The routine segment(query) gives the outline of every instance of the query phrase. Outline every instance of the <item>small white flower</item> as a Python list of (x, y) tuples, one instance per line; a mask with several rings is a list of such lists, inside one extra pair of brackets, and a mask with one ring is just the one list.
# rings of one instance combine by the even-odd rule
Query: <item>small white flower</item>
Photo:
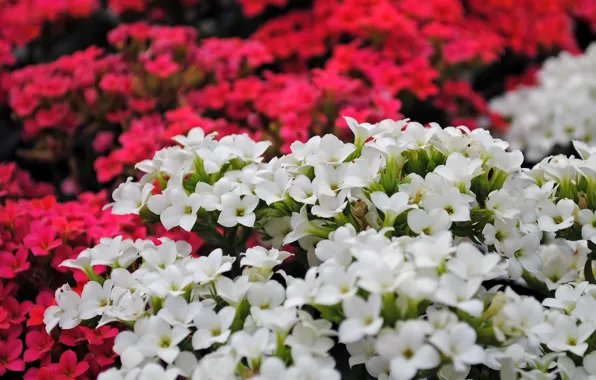
[(81, 320), (79, 312), (81, 303), (81, 298), (76, 292), (72, 291), (69, 285), (65, 285), (55, 291), (55, 298), (57, 305), (48, 307), (44, 313), (44, 322), (48, 335), (57, 324), (64, 329), (70, 329), (75, 327), (79, 324)]
[(413, 232), (430, 236), (436, 235), (443, 231), (448, 230), (451, 226), (451, 222), (448, 212), (442, 209), (434, 209), (428, 212), (421, 209), (415, 209), (408, 212), (407, 219), (408, 225)]
[(481, 282), (482, 280), (477, 278), (467, 281), (463, 280), (451, 273), (447, 273), (442, 275), (439, 281), (439, 285), (435, 297), (435, 301), (442, 303), (449, 306), (455, 307), (464, 311), (473, 316), (479, 317), (482, 313), (484, 308), (483, 302), (478, 299), (472, 299), (480, 287)]
[(240, 276), (234, 280), (227, 277), (222, 276), (217, 278), (215, 284), (215, 288), (217, 292), (217, 295), (227, 302), (232, 306), (238, 305), (244, 298), (249, 288), (249, 276)]
[(140, 183), (132, 182), (132, 177), (128, 177), (126, 182), (119, 185), (117, 189), (115, 189), (112, 195), (114, 202), (104, 206), (103, 210), (111, 208), (111, 213), (117, 215), (138, 214), (141, 209), (147, 202), (154, 187), (152, 184), (141, 185)]
[(409, 204), (409, 197), (408, 193), (402, 192), (398, 192), (389, 197), (383, 192), (377, 191), (370, 194), (370, 197), (375, 206), (383, 212), (388, 220), (385, 224), (387, 226), (392, 226), (394, 221), (400, 214), (409, 209), (416, 207)]
[(383, 357), (390, 362), (391, 374), (391, 379), (400, 380), (408, 380), (414, 378), (419, 370), (430, 369), (437, 367), (440, 363), (440, 357), (438, 352), (430, 344), (426, 343), (426, 335), (424, 330), (419, 328), (416, 322), (406, 322), (400, 327), (399, 332), (387, 329), (381, 332), (377, 341), (376, 346), (378, 353)]
[(583, 209), (578, 212), (578, 217), (579, 221), (582, 226), (582, 239), (587, 240), (592, 240), (594, 243), (596, 240), (596, 214), (592, 211), (587, 209)]
[(168, 323), (161, 319), (156, 317), (150, 317), (148, 322), (147, 333), (140, 338), (138, 343), (138, 347), (143, 354), (148, 357), (157, 356), (161, 359), (170, 364), (174, 362), (180, 351), (178, 344), (190, 335), (190, 330), (181, 326), (170, 327)]
[(539, 202), (537, 206), (538, 216), (538, 226), (541, 230), (549, 232), (555, 232), (572, 226), (574, 222), (573, 211), (574, 213), (575, 203), (569, 199), (562, 199), (555, 205), (552, 201), (546, 200)]
[(244, 331), (240, 331), (234, 334), (231, 339), (231, 345), (240, 356), (250, 359), (258, 359), (264, 354), (271, 352), (275, 346), (275, 344), (272, 340), (271, 332), (265, 328), (259, 328), (254, 334), (250, 334)]
[(341, 324), (339, 328), (339, 340), (343, 343), (352, 343), (357, 341), (368, 335), (374, 335), (378, 333), (383, 323), (383, 319), (380, 315), (381, 307), (381, 299), (379, 294), (372, 294), (366, 301), (359, 297), (355, 296), (344, 300), (342, 304), (344, 313), (346, 318)]
[(203, 308), (198, 311), (194, 318), (194, 323), (197, 329), (192, 338), (192, 345), (195, 350), (205, 349), (210, 347), (216, 343), (225, 343), (230, 335), (231, 333), (230, 328), (235, 316), (235, 309), (231, 307), (225, 307), (217, 313), (209, 308)]
[(485, 356), (484, 350), (480, 346), (476, 344), (476, 332), (467, 323), (458, 323), (447, 330), (441, 330), (437, 332), (430, 338), (430, 342), (442, 352), (446, 356), (450, 358), (456, 371), (463, 371), (467, 369), (469, 365), (479, 364), (484, 362)]
[(201, 197), (195, 193), (188, 195), (186, 193), (182, 188), (177, 188), (167, 193), (167, 197), (171, 205), (161, 212), (160, 219), (165, 228), (168, 230), (178, 226), (187, 231), (191, 231), (197, 219), (197, 213), (201, 205)]
[(195, 316), (203, 306), (200, 302), (195, 302), (187, 303), (183, 297), (179, 296), (170, 296), (165, 299), (162, 308), (158, 311), (157, 316), (172, 326), (190, 327)]
[(80, 311), (80, 319), (90, 319), (102, 314), (106, 307), (110, 304), (113, 285), (114, 285), (112, 280), (108, 280), (104, 282), (103, 286), (97, 282), (91, 281), (86, 284), (81, 295), (81, 299), (82, 301)]
[(209, 256), (202, 256), (188, 263), (187, 268), (193, 275), (196, 282), (200, 284), (204, 284), (216, 279), (223, 273), (224, 273), (232, 269), (232, 264), (235, 260), (235, 258), (230, 256), (224, 256), (222, 249), (216, 249), (209, 254)]
[(259, 198), (253, 195), (246, 195), (241, 198), (235, 194), (228, 193), (221, 196), (222, 211), (219, 216), (218, 221), (219, 224), (225, 227), (232, 227), (238, 224), (248, 227), (253, 227), (256, 217), (254, 211), (259, 202)]
[(586, 341), (596, 329), (594, 325), (590, 323), (582, 323), (578, 325), (574, 318), (562, 316), (555, 322), (554, 329), (555, 333), (551, 340), (546, 344), (552, 351), (569, 351), (581, 357), (588, 348), (588, 343)]
[(271, 277), (273, 268), (281, 263), (293, 254), (273, 248), (268, 250), (265, 248), (258, 246), (246, 250), (240, 263), (241, 266), (247, 266), (257, 270), (261, 276), (267, 280)]

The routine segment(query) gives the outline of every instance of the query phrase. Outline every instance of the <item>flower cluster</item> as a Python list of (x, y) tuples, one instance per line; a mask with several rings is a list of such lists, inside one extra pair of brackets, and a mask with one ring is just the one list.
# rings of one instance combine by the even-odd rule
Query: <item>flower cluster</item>
[(596, 126), (592, 109), (595, 103), (593, 95), (596, 84), (596, 45), (591, 45), (583, 55), (571, 55), (566, 52), (555, 58), (548, 59), (536, 74), (538, 84), (530, 86), (521, 86), (491, 101), (490, 108), (511, 120), (506, 137), (517, 148), (523, 148), (529, 160), (536, 162), (549, 154), (556, 145), (565, 147), (573, 140), (580, 140), (590, 143), (596, 136)]
[[(155, 150), (168, 145), (167, 139), (156, 144), (142, 144), (144, 156), (125, 157), (114, 148), (133, 133), (138, 136), (141, 129), (149, 135), (170, 127), (166, 112), (190, 105), (197, 116), (207, 120), (199, 125), (217, 124), (223, 133), (249, 132), (253, 138), (265, 138), (273, 142), (276, 153), (289, 153), (292, 141), (305, 141), (312, 135), (332, 133), (343, 139), (346, 135), (339, 115), (348, 115), (374, 124), (384, 117), (396, 118), (430, 106), (453, 124), (464, 123), (470, 127), (504, 127), (503, 120), (489, 108), (482, 96), (472, 89), (469, 78), (480, 69), (496, 61), (506, 49), (532, 57), (540, 50), (550, 51), (561, 50), (578, 51), (572, 31), (574, 13), (590, 18), (589, 8), (574, 1), (474, 1), (464, 4), (458, 0), (431, 0), (422, 5), (408, 0), (375, 2), (320, 0), (307, 9), (293, 10), (265, 22), (248, 39), (230, 38), (199, 38), (197, 29), (180, 26), (151, 26), (144, 22), (121, 25), (108, 34), (108, 41), (119, 53), (107, 54), (94, 47), (46, 64), (28, 66), (3, 76), (1, 87), (7, 91), (9, 107), (22, 125), (24, 138), (34, 142), (34, 155), (46, 161), (68, 161), (72, 156), (74, 135), (82, 133), (104, 141), (103, 150), (80, 162), (71, 159), (71, 178), (88, 177), (94, 162), (100, 184), (135, 174), (129, 164), (149, 157)], [(154, 0), (108, 1), (117, 14), (154, 14), (156, 19), (168, 7)], [(246, 16), (254, 16), (271, 6), (279, 8), (288, 6), (286, 0), (240, 1)], [(200, 11), (194, 1), (183, 1), (175, 6)], [(9, 56), (10, 46), (0, 47), (0, 57)], [(515, 13), (516, 23), (503, 21)], [(83, 183), (81, 188), (88, 189), (96, 186)]]
[(0, 163), (0, 199), (11, 198), (28, 198), (26, 197), (36, 198), (46, 196), (54, 193), (54, 188), (49, 184), (41, 182), (37, 182), (32, 179), (29, 173), (17, 167), (15, 163)]
[[(103, 237), (121, 234), (131, 238), (148, 238), (148, 228), (140, 224), (138, 218), (133, 216), (115, 216), (101, 210), (106, 200), (106, 193), (96, 195), (85, 193), (76, 201), (59, 204), (53, 196), (30, 200), (7, 200), (0, 208), (0, 377), (7, 371), (26, 372), (24, 378), (33, 380), (44, 374), (65, 375), (70, 371), (78, 376), (84, 373), (90, 378), (95, 378), (101, 369), (114, 365), (116, 356), (112, 351), (113, 341), (119, 329), (112, 327), (94, 330), (82, 326), (59, 334), (47, 334), (43, 328), (43, 311), (52, 304), (54, 291), (66, 281), (78, 285), (72, 288), (80, 291), (88, 279), (85, 273), (77, 269), (60, 266), (63, 261), (75, 258), (87, 247), (101, 242)], [(196, 251), (203, 242), (196, 236), (173, 231), (165, 235), (180, 239), (184, 238), (192, 244), (192, 250)], [(106, 268), (94, 267), (96, 274), (104, 272)], [(157, 232), (163, 235), (163, 228), (158, 228)]]
[[(480, 128), (426, 126), (406, 120), (364, 124), (345, 118), (355, 140), (346, 144), (332, 134), (293, 143), (289, 154), (265, 162), (263, 155), (271, 143), (254, 141), (245, 135), (228, 135), (218, 140), (198, 127), (173, 139), (179, 143), (136, 165), (145, 174), (139, 182), (127, 181), (114, 192), (113, 214), (140, 214), (146, 223), (160, 221), (167, 230), (177, 227), (198, 233), (205, 241), (219, 247), (206, 256), (194, 257), (186, 242), (161, 239), (161, 243), (110, 238), (61, 265), (86, 272), (90, 280), (79, 294), (66, 285), (56, 292), (57, 305), (46, 310), (44, 320), (49, 332), (57, 325), (66, 330), (79, 325), (102, 328), (115, 322), (132, 328), (117, 335), (114, 349), (121, 357), (122, 367), (102, 373), (101, 379), (136, 379), (184, 376), (199, 379), (342, 378), (330, 350), (340, 342), (350, 355), (350, 366), (363, 365), (372, 377), (405, 380), (439, 371), (446, 378), (465, 376), (476, 378), (498, 372), (505, 378), (588, 379), (594, 372), (594, 276), (588, 240), (596, 239), (591, 188), (595, 182), (590, 170), (595, 152), (581, 144), (577, 145), (585, 160), (553, 158), (530, 171), (521, 170), (523, 155)], [(535, 295), (523, 295), (510, 286), (484, 286), (509, 279), (522, 281)], [(260, 242), (273, 248), (244, 248), (252, 233), (261, 233)], [(304, 264), (303, 272), (290, 273), (289, 257)], [(96, 274), (95, 266), (107, 266), (106, 274)]]

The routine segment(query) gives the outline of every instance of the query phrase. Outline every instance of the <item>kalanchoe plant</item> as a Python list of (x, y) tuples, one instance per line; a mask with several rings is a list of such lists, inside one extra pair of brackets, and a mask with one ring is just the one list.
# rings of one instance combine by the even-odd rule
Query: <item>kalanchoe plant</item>
[[(388, 120), (372, 125), (345, 118), (354, 135), (353, 143), (344, 143), (332, 134), (294, 143), (290, 154), (264, 162), (263, 155), (270, 144), (252, 141), (247, 135), (231, 135), (218, 139), (198, 128), (174, 139), (180, 145), (165, 149), (136, 167), (145, 173), (139, 182), (127, 181), (114, 191), (113, 214), (140, 214), (146, 223), (161, 222), (166, 229), (178, 228), (197, 232), (213, 249), (209, 254), (195, 258), (187, 242), (162, 239), (160, 244), (143, 240), (107, 239), (62, 265), (83, 270), (90, 278), (80, 295), (66, 285), (56, 292), (57, 305), (47, 308), (44, 319), (49, 332), (57, 325), (66, 330), (81, 324), (92, 328), (117, 323), (130, 327), (116, 337), (114, 351), (121, 356), (122, 367), (102, 373), (100, 380), (165, 378), (216, 379), (342, 379), (331, 349), (338, 345), (348, 350), (350, 368), (364, 368), (371, 377), (386, 379), (440, 378), (509, 379), (588, 379), (595, 375), (596, 286), (588, 282), (594, 278), (585, 239), (594, 239), (588, 227), (585, 236), (564, 233), (579, 223), (589, 227), (588, 216), (573, 211), (576, 203), (589, 208), (592, 200), (578, 194), (594, 181), (585, 173), (593, 159), (563, 166), (560, 160), (524, 173), (520, 168), (524, 157), (519, 151), (507, 151), (508, 144), (491, 136), (487, 131)], [(490, 286), (496, 281), (508, 282), (509, 277), (527, 286), (522, 295), (513, 284)], [(246, 247), (249, 238), (257, 234), (263, 246)], [(302, 270), (285, 265), (290, 258), (304, 265)], [(99, 264), (110, 269), (100, 276), (92, 269)], [(558, 187), (548, 176), (557, 177)]]

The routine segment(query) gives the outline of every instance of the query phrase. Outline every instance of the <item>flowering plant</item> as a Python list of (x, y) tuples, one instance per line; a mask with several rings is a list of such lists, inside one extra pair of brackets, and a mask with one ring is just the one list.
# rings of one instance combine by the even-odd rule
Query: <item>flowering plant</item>
[(596, 45), (592, 44), (583, 55), (574, 56), (568, 53), (563, 53), (557, 57), (548, 59), (535, 75), (538, 83), (528, 86), (521, 86), (491, 101), (490, 106), (494, 111), (509, 119), (510, 123), (505, 138), (513, 143), (515, 147), (523, 149), (530, 160), (538, 161), (551, 152), (556, 145), (567, 148), (571, 140), (580, 140), (590, 143), (596, 134), (596, 127), (593, 121), (593, 111), (595, 81)]
[[(245, 135), (230, 135), (218, 139), (199, 128), (173, 138), (179, 145), (165, 149), (136, 166), (145, 174), (139, 182), (129, 180), (113, 192), (112, 214), (139, 214), (146, 223), (160, 222), (168, 230), (196, 231), (214, 250), (197, 258), (185, 241), (108, 239), (61, 265), (82, 270), (90, 279), (79, 294), (67, 284), (56, 291), (56, 303), (43, 314), (47, 331), (83, 326), (93, 328), (117, 325), (129, 326), (115, 337), (114, 351), (121, 356), (121, 368), (104, 371), (99, 379), (241, 379), (341, 379), (342, 356), (332, 352), (345, 347), (351, 368), (364, 368), (373, 377), (385, 379), (440, 378), (444, 379), (475, 378), (534, 379), (588, 379), (596, 373), (593, 267), (586, 239), (594, 239), (588, 214), (575, 209), (593, 209), (592, 201), (578, 194), (593, 185), (593, 151), (578, 144), (584, 163), (554, 159), (530, 171), (521, 170), (522, 154), (480, 128), (427, 126), (406, 120), (368, 124), (345, 118), (355, 138), (346, 144), (332, 134), (293, 143), (289, 154), (266, 161), (262, 156), (271, 143), (254, 141)], [(247, 241), (256, 235), (261, 244), (247, 248)], [(551, 254), (556, 250), (568, 250), (568, 256)], [(107, 268), (100, 274), (93, 269), (99, 266)], [(564, 274), (551, 275), (556, 268)]]

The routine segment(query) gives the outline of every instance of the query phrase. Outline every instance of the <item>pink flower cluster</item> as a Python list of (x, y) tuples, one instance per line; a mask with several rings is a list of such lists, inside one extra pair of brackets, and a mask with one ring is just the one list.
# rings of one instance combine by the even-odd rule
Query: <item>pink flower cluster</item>
[[(83, 326), (56, 334), (48, 335), (43, 327), (43, 315), (46, 308), (52, 304), (56, 288), (66, 281), (77, 285), (72, 288), (80, 292), (88, 278), (82, 271), (59, 266), (64, 259), (76, 258), (83, 249), (98, 243), (100, 238), (121, 235), (125, 237), (147, 239), (150, 229), (157, 228), (157, 236), (164, 234), (174, 239), (185, 239), (192, 245), (195, 253), (202, 243), (196, 234), (177, 230), (165, 232), (161, 226), (149, 227), (142, 225), (138, 217), (113, 215), (101, 209), (108, 201), (106, 192), (97, 194), (83, 193), (76, 201), (60, 203), (52, 196), (31, 200), (6, 201), (0, 208), (0, 377), (8, 371), (23, 373), (26, 380), (47, 379), (94, 379), (101, 370), (113, 364), (117, 356), (112, 349), (114, 338), (119, 331), (114, 328), (89, 329)], [(104, 268), (97, 268), (97, 274), (101, 273)]]
[(0, 163), (0, 200), (8, 198), (34, 198), (41, 197), (55, 193), (54, 192), (54, 188), (49, 184), (41, 182), (37, 182), (31, 178), (29, 173), (17, 167), (15, 163)]

